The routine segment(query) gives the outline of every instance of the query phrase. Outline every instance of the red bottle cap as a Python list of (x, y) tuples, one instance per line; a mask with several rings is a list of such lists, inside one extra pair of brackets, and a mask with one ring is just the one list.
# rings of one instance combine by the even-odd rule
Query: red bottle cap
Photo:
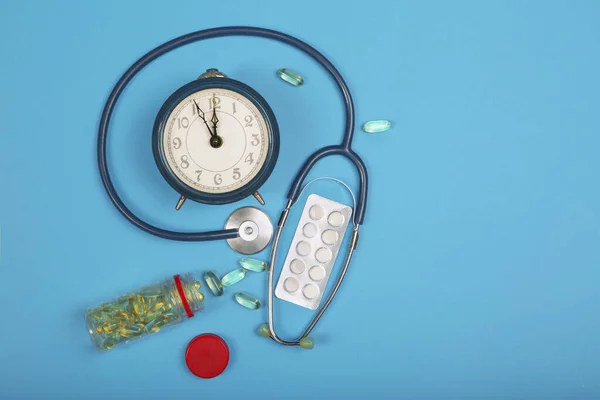
[(190, 341), (187, 347), (185, 355), (186, 363), (190, 371), (195, 375), (199, 377), (208, 379), (213, 378), (221, 374), (227, 367), (229, 359), (229, 352), (228, 347), (224, 340), (218, 336), (213, 334), (203, 334), (196, 337)]

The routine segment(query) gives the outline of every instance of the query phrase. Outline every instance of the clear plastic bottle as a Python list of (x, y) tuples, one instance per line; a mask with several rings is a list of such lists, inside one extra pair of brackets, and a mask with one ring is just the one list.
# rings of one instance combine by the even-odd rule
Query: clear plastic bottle
[(124, 294), (111, 301), (87, 309), (85, 313), (86, 325), (93, 343), (98, 350), (106, 351), (121, 343), (127, 343), (135, 339), (153, 334), (165, 328), (182, 322), (203, 309), (204, 295), (199, 291), (201, 287), (200, 274), (189, 273), (177, 275), (144, 287), (137, 291)]

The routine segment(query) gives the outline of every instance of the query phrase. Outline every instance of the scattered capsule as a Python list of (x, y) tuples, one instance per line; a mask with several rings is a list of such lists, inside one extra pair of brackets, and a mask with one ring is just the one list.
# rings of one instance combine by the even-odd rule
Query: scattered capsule
[(265, 263), (263, 261), (251, 258), (242, 258), (239, 262), (241, 266), (245, 269), (249, 271), (258, 272), (263, 272), (267, 270), (268, 270), (268, 265)]
[(234, 270), (225, 275), (221, 280), (222, 285), (226, 287), (232, 285), (241, 281), (246, 276), (247, 272), (247, 270), (243, 268), (238, 268)]
[(213, 295), (218, 296), (222, 296), (223, 294), (223, 286), (221, 281), (215, 273), (211, 271), (209, 271), (204, 274), (204, 280), (206, 281), (207, 285), (213, 294)]
[(237, 302), (241, 305), (251, 310), (255, 310), (259, 309), (261, 305), (260, 301), (255, 298), (254, 297), (243, 292), (237, 292), (239, 293), (235, 293), (234, 297)]
[(363, 126), (363, 130), (368, 133), (377, 133), (384, 132), (390, 129), (391, 127), (391, 122), (387, 120), (374, 120), (366, 122)]
[(310, 350), (314, 348), (314, 342), (312, 338), (308, 337), (304, 337), (300, 339), (300, 347), (304, 348), (302, 349)]
[(264, 323), (259, 326), (257, 331), (259, 335), (264, 337), (268, 338), (271, 336), (270, 331), (268, 324)]
[(278, 77), (294, 86), (299, 86), (303, 85), (304, 81), (303, 77), (297, 73), (290, 69), (286, 68), (281, 68), (276, 71)]

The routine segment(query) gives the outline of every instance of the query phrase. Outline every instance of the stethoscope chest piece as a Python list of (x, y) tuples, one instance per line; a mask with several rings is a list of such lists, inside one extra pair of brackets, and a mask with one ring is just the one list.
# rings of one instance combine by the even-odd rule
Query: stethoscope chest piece
[(273, 235), (273, 225), (270, 219), (266, 213), (254, 207), (245, 207), (235, 210), (228, 218), (225, 225), (225, 229), (238, 229), (238, 237), (226, 240), (230, 247), (235, 251), (242, 254), (254, 254), (263, 250), (270, 242)]

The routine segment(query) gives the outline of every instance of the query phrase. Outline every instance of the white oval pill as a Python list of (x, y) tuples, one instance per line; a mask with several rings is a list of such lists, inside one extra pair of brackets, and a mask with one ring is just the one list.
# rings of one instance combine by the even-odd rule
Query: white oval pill
[(311, 283), (304, 286), (303, 291), (304, 296), (308, 299), (313, 299), (317, 297), (319, 293), (319, 289), (316, 285)]
[(302, 241), (297, 244), (296, 249), (297, 253), (301, 256), (306, 256), (310, 253), (311, 249), (311, 247), (309, 243), (305, 241)]
[(339, 211), (335, 211), (330, 214), (329, 213), (328, 222), (331, 226), (338, 227), (342, 225), (344, 223), (345, 219), (344, 215), (340, 212)]
[(308, 222), (310, 223), (305, 224), (303, 228), (304, 237), (305, 236), (308, 238), (312, 238), (316, 236), (318, 230), (315, 224)]
[(339, 234), (335, 231), (331, 229), (329, 229), (324, 231), (321, 237), (322, 240), (325, 244), (330, 245), (335, 245), (339, 238)]
[(294, 259), (290, 264), (290, 269), (293, 273), (297, 274), (301, 274), (304, 270), (305, 269), (305, 265), (303, 261), (299, 259)]
[(311, 267), (309, 271), (309, 277), (314, 281), (320, 281), (324, 278), (326, 274), (325, 270), (322, 266), (318, 265)]
[(316, 220), (323, 218), (324, 214), (324, 210), (322, 206), (316, 204), (316, 205), (311, 206), (309, 210), (309, 214), (311, 218), (311, 219)]
[(331, 260), (332, 256), (331, 250), (327, 248), (322, 248), (318, 249), (315, 255), (316, 260), (323, 264), (328, 262)]
[(298, 290), (299, 286), (299, 284), (298, 280), (292, 277), (288, 277), (284, 282), (284, 287), (287, 292), (292, 293)]

